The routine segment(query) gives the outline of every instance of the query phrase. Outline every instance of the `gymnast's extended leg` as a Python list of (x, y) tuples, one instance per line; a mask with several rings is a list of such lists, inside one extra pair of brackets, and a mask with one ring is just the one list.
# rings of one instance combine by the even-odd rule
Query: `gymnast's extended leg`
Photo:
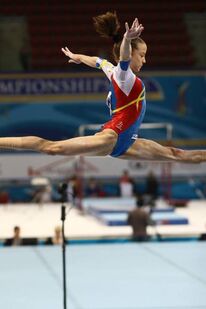
[(0, 149), (7, 149), (30, 150), (45, 153), (53, 155), (70, 155), (68, 156), (84, 154), (85, 155), (103, 156), (107, 155), (111, 153), (116, 143), (117, 138), (117, 134), (113, 131), (109, 129), (102, 130), (103, 131), (92, 136), (88, 136), (72, 138), (67, 140), (59, 141), (52, 141), (41, 138), (36, 136), (14, 137), (8, 137), (0, 138)]
[(129, 148), (125, 154), (119, 158), (131, 160), (148, 161), (166, 161), (173, 162), (171, 161), (190, 163), (197, 163), (206, 162), (206, 150), (184, 150), (172, 147), (167, 146), (163, 146), (151, 140), (143, 139), (140, 138), (136, 140), (134, 144)]

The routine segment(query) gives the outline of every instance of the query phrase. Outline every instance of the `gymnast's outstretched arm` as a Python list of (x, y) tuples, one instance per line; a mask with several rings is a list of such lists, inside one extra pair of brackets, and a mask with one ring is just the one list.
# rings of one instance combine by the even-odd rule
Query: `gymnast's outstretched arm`
[(132, 54), (132, 50), (131, 43), (132, 39), (134, 39), (138, 38), (141, 34), (144, 28), (141, 23), (140, 25), (137, 18), (135, 18), (135, 19), (130, 29), (129, 26), (127, 22), (126, 21), (125, 26), (126, 30), (121, 43), (120, 50), (120, 61), (127, 61), (131, 59)]
[(64, 54), (71, 59), (68, 60), (69, 63), (73, 63), (78, 64), (83, 63), (87, 65), (88, 66), (95, 68), (96, 66), (96, 62), (98, 58), (99, 57), (93, 56), (89, 56), (81, 54), (76, 54), (72, 52), (67, 47), (61, 49)]

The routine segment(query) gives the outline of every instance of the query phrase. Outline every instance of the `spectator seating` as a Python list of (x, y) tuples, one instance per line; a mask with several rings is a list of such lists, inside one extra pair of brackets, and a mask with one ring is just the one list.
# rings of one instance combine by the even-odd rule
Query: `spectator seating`
[(35, 70), (53, 70), (66, 69), (67, 60), (62, 54), (60, 49), (64, 46), (68, 46), (76, 52), (87, 53), (93, 55), (98, 55), (110, 57), (112, 42), (102, 39), (95, 33), (92, 21), (92, 17), (108, 10), (116, 11), (122, 23), (126, 20), (131, 23), (134, 17), (138, 16), (140, 21), (144, 24), (145, 28), (143, 36), (149, 47), (147, 58), (148, 68), (178, 68), (191, 66), (195, 65), (195, 60), (193, 48), (191, 46), (186, 24), (183, 17), (185, 13), (194, 12), (203, 12), (206, 8), (206, 2), (203, 0), (190, 1), (186, 0), (165, 2), (160, 0), (153, 0), (147, 1), (141, 0), (137, 2), (130, 0), (126, 2), (120, 1), (117, 3), (106, 0), (98, 3), (94, 0), (85, 1), (81, 0), (69, 3), (65, 0), (60, 2), (56, 0), (27, 2), (23, 0), (10, 1), (6, 0), (2, 0), (0, 4), (0, 11), (3, 16), (23, 15), (28, 17), (29, 28), (32, 47), (32, 68)]

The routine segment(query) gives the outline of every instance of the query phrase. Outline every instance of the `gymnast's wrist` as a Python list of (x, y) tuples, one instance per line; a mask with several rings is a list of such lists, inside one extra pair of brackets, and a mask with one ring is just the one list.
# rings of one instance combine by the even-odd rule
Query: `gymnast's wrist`
[(128, 38), (125, 33), (123, 39), (124, 37), (125, 41), (128, 41), (126, 42), (131, 43), (131, 38)]

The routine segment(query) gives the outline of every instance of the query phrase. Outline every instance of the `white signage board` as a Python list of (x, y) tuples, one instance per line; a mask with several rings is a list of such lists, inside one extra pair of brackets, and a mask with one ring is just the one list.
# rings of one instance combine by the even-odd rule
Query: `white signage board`
[[(28, 154), (20, 153), (16, 154), (0, 155), (0, 179), (23, 179), (38, 176), (48, 177), (52, 179), (59, 179), (71, 177), (71, 175), (80, 174), (86, 177), (119, 177), (124, 170), (128, 170), (131, 176), (145, 177), (151, 169), (157, 176), (161, 176), (164, 168), (165, 170), (165, 163), (155, 162), (146, 162), (130, 161), (107, 157), (76, 157), (54, 156), (35, 154)], [(171, 169), (173, 176), (202, 176), (206, 175), (206, 163), (196, 164), (186, 164), (174, 163), (170, 164), (166, 163), (168, 168)]]

